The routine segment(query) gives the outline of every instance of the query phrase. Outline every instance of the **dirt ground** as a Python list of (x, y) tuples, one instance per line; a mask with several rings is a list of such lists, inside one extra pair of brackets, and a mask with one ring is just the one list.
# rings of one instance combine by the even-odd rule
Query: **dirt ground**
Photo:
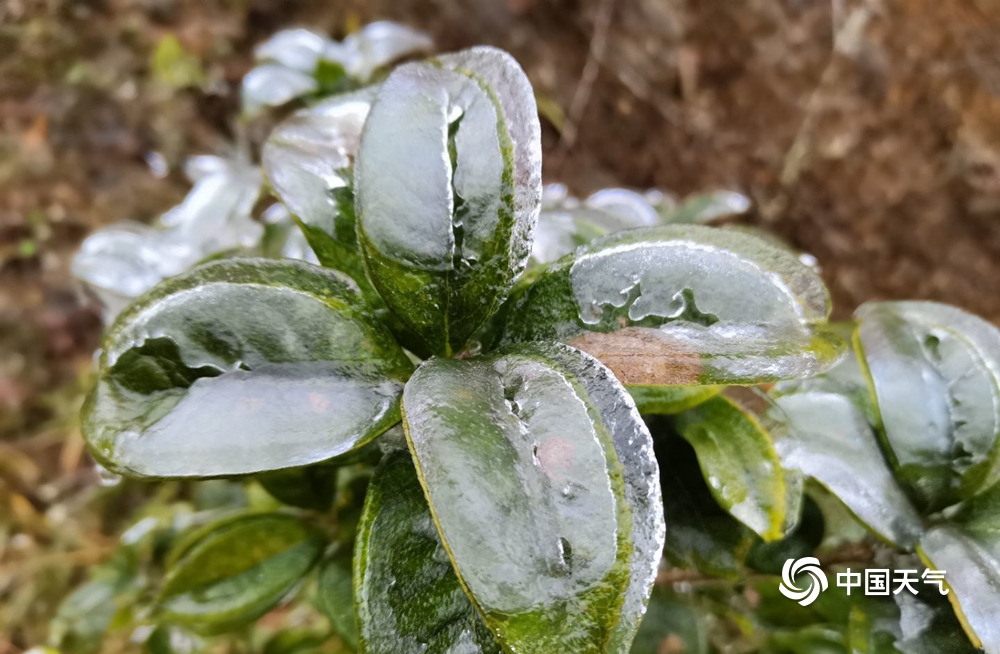
[[(87, 368), (100, 328), (94, 309), (84, 303), (67, 272), (70, 255), (90, 230), (117, 219), (151, 219), (181, 197), (186, 187), (175, 166), (187, 154), (225, 150), (232, 134), (238, 80), (249, 67), (251, 46), (282, 26), (307, 25), (338, 35), (356, 24), (383, 17), (429, 30), (443, 51), (485, 42), (508, 49), (523, 63), (545, 106), (545, 179), (563, 181), (580, 194), (608, 184), (669, 190), (678, 194), (723, 187), (741, 190), (755, 201), (750, 221), (767, 226), (819, 258), (841, 317), (869, 298), (926, 298), (950, 302), (1000, 321), (1000, 2), (996, 0), (477, 0), (4, 0), (0, 7), (0, 344), (0, 432), (29, 432), (52, 414), (44, 395)], [(178, 88), (156, 71), (155, 46), (172, 33), (204, 72), (197, 85)], [(160, 152), (174, 168), (167, 180), (155, 179), (145, 158)]]

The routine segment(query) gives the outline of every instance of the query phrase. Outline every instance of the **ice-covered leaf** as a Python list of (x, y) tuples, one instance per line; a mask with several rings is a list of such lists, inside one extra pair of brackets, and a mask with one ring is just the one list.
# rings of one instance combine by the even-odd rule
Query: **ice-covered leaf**
[(368, 654), (409, 654), (415, 652), (434, 654), (500, 654), (500, 649), (465, 593), (439, 537), (409, 454), (403, 450), (387, 455), (376, 471), (367, 494), (354, 555), (355, 594), (361, 649)]
[(324, 543), (322, 535), (293, 516), (277, 513), (243, 515), (225, 519), (200, 531), (197, 540), (185, 542), (185, 550), (173, 558), (159, 596), (158, 609), (161, 618), (209, 633), (228, 630), (256, 619), (272, 608), (294, 588), (318, 559)]
[(847, 396), (828, 392), (806, 391), (775, 397), (775, 403), (791, 423), (790, 436), (777, 442), (777, 450), (785, 467), (797, 470), (821, 483), (840, 499), (855, 516), (886, 541), (904, 548), (912, 548), (923, 528), (920, 517), (895, 479), (879, 448), (876, 436), (863, 414)]
[(540, 129), (530, 84), (517, 63), (507, 54), (493, 48), (478, 48), (441, 58), (439, 64), (407, 64), (396, 69), (383, 84), (365, 125), (355, 171), (358, 236), (369, 277), (389, 308), (423, 340), (423, 353), (451, 354), (460, 351), (470, 336), (494, 313), (523, 269), (529, 250), (540, 197)]
[(694, 447), (701, 470), (716, 501), (738, 519), (767, 541), (777, 540), (783, 537), (788, 508), (785, 475), (769, 434), (757, 419), (727, 397), (715, 397), (677, 416), (675, 422), (678, 432)]
[[(822, 374), (791, 380), (781, 381), (774, 385), (771, 394), (775, 397), (797, 393), (830, 393), (847, 397), (869, 424), (875, 424), (877, 420), (874, 403), (866, 375), (862, 370), (857, 354), (853, 348), (849, 348), (847, 353), (838, 363)], [(851, 341), (855, 328), (854, 323), (840, 323), (830, 323), (830, 328), (845, 341)]]
[(709, 227), (676, 225), (628, 230), (599, 239), (547, 268), (532, 285), (511, 300), (502, 341), (562, 340), (599, 358), (627, 385), (749, 384), (814, 374), (834, 364), (842, 353), (842, 342), (825, 326), (830, 296), (819, 277), (790, 253), (751, 237)]
[(327, 46), (328, 39), (323, 35), (311, 30), (300, 28), (294, 28), (277, 32), (267, 40), (258, 45), (254, 49), (255, 60), (262, 62), (270, 61), (286, 67), (307, 73), (312, 73), (316, 67)]
[(493, 631), (509, 650), (526, 653), (575, 652), (582, 654), (627, 651), (645, 608), (661, 554), (663, 531), (658, 471), (649, 434), (627, 394), (605, 367), (591, 357), (564, 345), (535, 343), (470, 360), (430, 359), (419, 368), (404, 390), (404, 424), (421, 479), (445, 545), (464, 584)]
[(627, 189), (611, 188), (598, 191), (582, 201), (567, 195), (565, 187), (557, 184), (549, 184), (543, 190), (543, 204), (536, 228), (531, 258), (535, 264), (545, 264), (556, 260), (598, 237), (625, 229), (655, 225), (660, 221), (658, 195), (642, 194)]
[(884, 302), (864, 304), (856, 313), (859, 323), (857, 335), (859, 355), (864, 359), (876, 400), (883, 434), (899, 477), (913, 489), (926, 509), (942, 508), (1000, 480), (1000, 330), (988, 323), (949, 305), (927, 302)]
[(192, 157), (184, 168), (195, 184), (183, 202), (162, 215), (157, 228), (134, 223), (119, 223), (95, 232), (84, 241), (72, 264), (73, 274), (91, 287), (105, 302), (105, 316), (109, 322), (127, 303), (165, 278), (181, 273), (210, 255), (233, 248), (254, 246), (263, 234), (263, 226), (251, 219), (250, 214), (260, 192), (261, 178), (257, 169), (246, 161), (210, 156)]
[[(918, 596), (907, 592), (896, 594), (892, 597), (899, 608), (898, 629), (899, 633), (895, 643), (895, 650), (889, 650), (889, 654), (937, 654), (981, 654), (981, 650), (970, 642), (948, 601), (936, 595), (936, 590), (933, 595), (922, 591)], [(872, 654), (882, 654), (881, 650), (877, 650)]]
[(322, 264), (346, 272), (361, 284), (366, 284), (357, 243), (352, 186), (352, 166), (376, 89), (372, 87), (352, 93), (337, 95), (308, 108), (297, 111), (276, 127), (263, 148), (262, 159), (264, 170), (275, 192), (291, 213), (300, 221), (304, 235)]
[(433, 42), (428, 34), (405, 25), (389, 21), (376, 21), (347, 36), (341, 45), (329, 47), (327, 51), (327, 58), (343, 64), (348, 74), (362, 81), (368, 81), (375, 72), (387, 65), (407, 56), (432, 50)]
[(317, 265), (321, 265), (319, 260), (306, 238), (298, 223), (284, 205), (279, 202), (275, 202), (261, 213), (261, 219), (265, 226), (265, 234), (261, 241), (260, 250), (263, 256), (278, 258), (287, 258), (294, 259)]
[[(299, 98), (319, 92), (357, 88), (371, 81), (377, 71), (406, 56), (431, 50), (433, 43), (426, 33), (390, 21), (379, 21), (365, 26), (338, 42), (311, 30), (299, 28), (281, 31), (255, 48), (255, 58), (259, 64), (244, 77), (242, 89), (243, 112), (252, 117), (267, 107), (277, 107)], [(334, 71), (335, 79), (330, 79), (330, 71)]]
[(918, 549), (921, 557), (929, 567), (944, 572), (948, 597), (962, 625), (973, 644), (987, 652), (1000, 652), (1000, 623), (996, 620), (1000, 612), (1000, 560), (969, 536), (954, 528), (946, 526), (938, 526), (931, 529), (921, 537)]
[(335, 238), (341, 235), (355, 241), (353, 221), (348, 229), (338, 229), (337, 220), (340, 213), (333, 191), (350, 185), (350, 172), (375, 92), (375, 86), (358, 91), (329, 98), (311, 107), (296, 111), (273, 130), (263, 148), (262, 162), (265, 173), (275, 192), (291, 213), (307, 224), (321, 229)]
[(353, 283), (343, 275), (299, 262), (245, 259), (210, 263), (164, 282), (121, 313), (105, 338), (97, 383), (84, 408), (83, 431), (94, 454), (106, 468), (124, 474), (149, 477), (200, 477), (246, 474), (310, 464), (343, 454), (371, 440), (398, 420), (399, 393), (413, 365), (387, 331), (379, 325)]
[(319, 84), (312, 74), (304, 72), (275, 63), (265, 63), (254, 68), (243, 77), (241, 95), (242, 109), (245, 114), (252, 116), (258, 113), (264, 108), (281, 106), (297, 98), (319, 90)]

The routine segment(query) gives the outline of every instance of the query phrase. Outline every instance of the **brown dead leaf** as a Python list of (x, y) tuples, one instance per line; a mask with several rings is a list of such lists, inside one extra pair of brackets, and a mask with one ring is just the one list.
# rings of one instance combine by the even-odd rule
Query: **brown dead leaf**
[(608, 333), (588, 332), (573, 340), (569, 344), (595, 357), (607, 366), (624, 385), (696, 385), (703, 370), (700, 355), (681, 343), (654, 329), (638, 327), (629, 327)]

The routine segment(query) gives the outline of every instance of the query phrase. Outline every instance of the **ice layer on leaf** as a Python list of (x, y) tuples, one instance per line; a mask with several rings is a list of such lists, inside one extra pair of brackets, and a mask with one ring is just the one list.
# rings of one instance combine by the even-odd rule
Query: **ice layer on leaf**
[(748, 236), (714, 228), (690, 225), (670, 225), (628, 230), (599, 239), (550, 266), (514, 298), (506, 319), (502, 341), (561, 340), (590, 353), (610, 367), (626, 385), (751, 384), (818, 373), (835, 364), (843, 351), (842, 343), (825, 325), (830, 306), (828, 292), (817, 274), (786, 250)]
[(281, 31), (256, 47), (254, 52), (258, 65), (244, 77), (242, 89), (242, 104), (245, 115), (254, 116), (264, 108), (281, 106), (293, 100), (324, 91), (324, 66), (334, 67), (343, 77), (337, 89), (357, 88), (371, 81), (377, 71), (404, 57), (431, 50), (433, 43), (426, 33), (390, 21), (379, 21), (367, 25), (338, 42), (314, 31), (300, 28)]
[(626, 392), (603, 365), (583, 353), (562, 345), (535, 343), (470, 360), (434, 359), (424, 362), (407, 385), (404, 397), (404, 426), (421, 479), (443, 541), (467, 590), (498, 638), (513, 651), (529, 653), (563, 651), (589, 653), (626, 652), (645, 608), (662, 550), (663, 528), (658, 472), (649, 434)]
[(383, 84), (365, 125), (354, 173), (359, 240), (369, 278), (390, 309), (422, 340), (421, 354), (458, 352), (474, 332), (494, 313), (526, 263), (540, 197), (540, 130), (531, 88), (522, 70), (509, 55), (493, 48), (479, 48), (440, 58), (436, 64), (410, 64), (398, 67)]
[(136, 223), (119, 223), (97, 231), (84, 241), (72, 264), (73, 273), (95, 291), (105, 304), (105, 318), (108, 322), (133, 299), (163, 279), (183, 272), (199, 261), (217, 252), (256, 245), (264, 232), (262, 226), (251, 218), (251, 211), (260, 193), (261, 179), (257, 169), (244, 160), (207, 156), (191, 158), (185, 169), (195, 184), (183, 202), (162, 215), (156, 228)]
[(876, 402), (883, 435), (899, 474), (929, 508), (940, 508), (996, 483), (1000, 476), (1000, 330), (981, 319), (950, 306), (931, 302), (883, 302), (863, 304), (855, 313), (859, 323), (857, 338)]
[(398, 421), (399, 396), (413, 365), (385, 329), (377, 321), (353, 282), (342, 274), (298, 262), (234, 258), (207, 264), (160, 284), (126, 309), (107, 332), (100, 360), (97, 384), (84, 406), (83, 433), (96, 458), (110, 471), (142, 477), (207, 477), (245, 474), (299, 466), (326, 460), (362, 446)]

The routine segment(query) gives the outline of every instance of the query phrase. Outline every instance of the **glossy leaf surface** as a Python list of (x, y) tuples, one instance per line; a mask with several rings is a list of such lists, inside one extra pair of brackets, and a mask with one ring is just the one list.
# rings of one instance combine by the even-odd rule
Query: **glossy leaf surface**
[(876, 398), (883, 434), (901, 478), (906, 481), (928, 508), (939, 508), (997, 482), (1000, 471), (1000, 330), (984, 321), (951, 306), (927, 302), (888, 302), (863, 304), (856, 313), (859, 323), (857, 337)]
[(337, 469), (334, 465), (319, 464), (305, 467), (281, 469), (258, 475), (257, 480), (271, 496), (287, 505), (319, 511), (327, 511), (331, 506), (334, 498), (336, 486)]
[(263, 231), (260, 224), (251, 218), (251, 212), (261, 190), (261, 176), (257, 167), (241, 157), (226, 158), (202, 155), (188, 158), (184, 166), (185, 172), (194, 185), (183, 201), (163, 214), (155, 227), (128, 221), (113, 224), (96, 231), (84, 241), (72, 264), (73, 274), (87, 284), (103, 301), (106, 319), (108, 323), (132, 300), (166, 278), (183, 272), (208, 257), (234, 248), (255, 246), (260, 242)]
[(778, 442), (777, 449), (784, 466), (797, 470), (821, 483), (840, 499), (855, 516), (888, 542), (904, 548), (912, 548), (923, 527), (920, 517), (895, 479), (881, 452), (874, 432), (859, 409), (844, 395), (816, 391), (790, 394), (778, 397), (774, 401), (791, 423), (790, 437)]
[(609, 366), (625, 385), (747, 384), (814, 374), (836, 363), (843, 349), (840, 340), (825, 328), (830, 298), (818, 275), (790, 253), (757, 239), (725, 230), (689, 225), (671, 225), (630, 230), (599, 239), (552, 265), (537, 280), (514, 300), (506, 319), (503, 341), (560, 340), (588, 352)]
[(301, 263), (260, 260), (230, 260), (209, 264), (164, 282), (121, 314), (105, 338), (97, 384), (84, 407), (83, 429), (91, 449), (104, 466), (116, 472), (149, 477), (200, 477), (244, 474), (304, 465), (332, 458), (366, 443), (397, 421), (400, 389), (413, 366), (388, 332), (380, 327), (352, 282), (341, 274)]
[(361, 650), (368, 654), (409, 654), (416, 651), (434, 654), (499, 654), (500, 650), (463, 590), (439, 537), (409, 454), (405, 451), (390, 453), (378, 467), (370, 485), (359, 530), (354, 559), (355, 591)]
[(493, 630), (510, 650), (520, 652), (626, 652), (644, 611), (660, 557), (663, 535), (659, 482), (650, 436), (627, 394), (603, 365), (579, 351), (557, 344), (530, 344), (472, 360), (433, 359), (420, 366), (404, 391), (404, 427), (440, 532), (461, 579)]
[(517, 63), (507, 54), (491, 48), (477, 48), (441, 58), (438, 64), (411, 64), (398, 67), (383, 84), (364, 129), (355, 174), (358, 235), (369, 277), (391, 310), (423, 340), (422, 353), (450, 354), (459, 351), (471, 335), (494, 313), (526, 263), (539, 204), (540, 188), (540, 130), (531, 87)]
[(359, 146), (363, 126), (369, 112), (376, 88), (372, 87), (353, 93), (337, 95), (308, 108), (296, 111), (273, 130), (263, 148), (262, 165), (272, 187), (287, 209), (302, 222), (305, 235), (324, 265), (346, 272), (357, 280), (363, 276), (357, 242), (351, 186), (353, 161)]
[(615, 188), (602, 189), (583, 200), (568, 196), (566, 187), (560, 184), (550, 184), (543, 187), (542, 208), (535, 231), (531, 259), (536, 264), (546, 264), (556, 260), (598, 237), (624, 229), (656, 225), (660, 220), (656, 193), (651, 197), (627, 189)]
[(669, 415), (676, 414), (696, 406), (710, 399), (720, 393), (724, 387), (711, 385), (699, 386), (654, 386), (632, 385), (627, 388), (641, 414), (646, 415)]
[(788, 508), (785, 476), (774, 445), (765, 429), (755, 418), (726, 397), (715, 397), (692, 409), (679, 414), (676, 419), (676, 429), (694, 447), (703, 474), (715, 498), (721, 506), (767, 541), (777, 540), (783, 537)]
[(743, 564), (751, 548), (757, 539), (752, 531), (734, 518), (716, 502), (701, 472), (696, 454), (692, 446), (675, 432), (672, 424), (662, 417), (650, 420), (650, 428), (654, 433), (656, 459), (662, 463), (660, 473), (664, 506), (664, 518), (667, 525), (664, 553), (664, 558), (675, 566), (696, 570), (706, 575), (734, 580), (742, 574)]
[(165, 618), (205, 632), (222, 631), (255, 620), (273, 607), (295, 586), (314, 564), (324, 544), (320, 534), (290, 515), (271, 513), (246, 515), (221, 521), (214, 529), (203, 530), (196, 542), (189, 542), (170, 567), (159, 598), (159, 612)]

